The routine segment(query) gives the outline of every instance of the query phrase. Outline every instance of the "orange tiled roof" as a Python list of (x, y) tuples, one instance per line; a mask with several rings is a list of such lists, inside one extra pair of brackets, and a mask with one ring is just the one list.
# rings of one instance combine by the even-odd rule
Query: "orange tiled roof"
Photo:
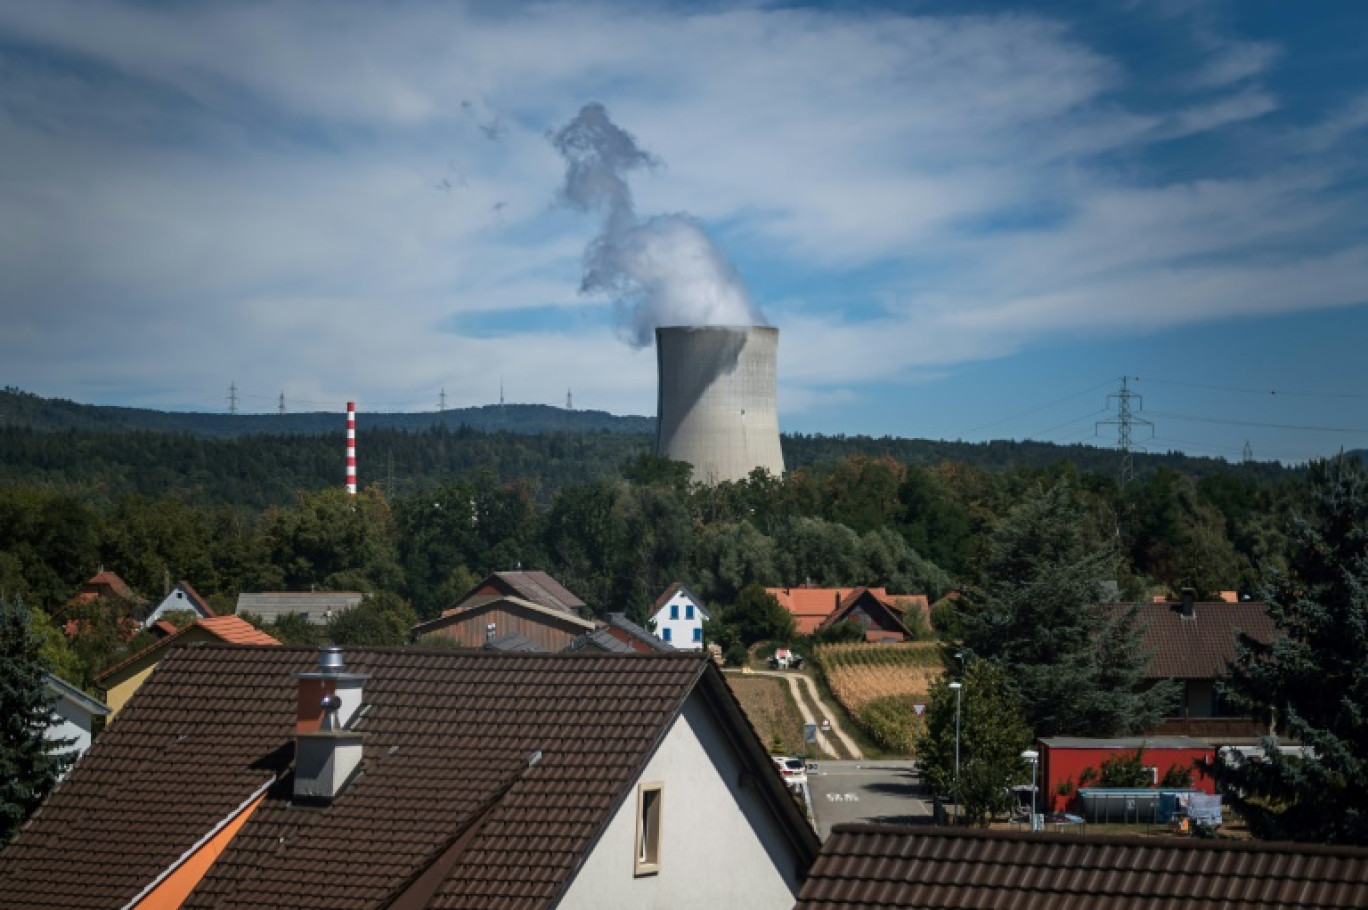
[(95, 678), (95, 683), (100, 683), (147, 656), (156, 652), (168, 649), (181, 643), (181, 639), (195, 629), (202, 629), (224, 643), (242, 645), (271, 645), (278, 646), (283, 644), (271, 636), (257, 629), (245, 620), (235, 615), (201, 618), (102, 671)]
[(838, 608), (846, 597), (858, 588), (822, 588), (802, 586), (803, 587), (766, 588), (767, 593), (773, 595), (783, 607), (794, 616), (798, 634), (810, 634), (816, 630), (826, 618)]

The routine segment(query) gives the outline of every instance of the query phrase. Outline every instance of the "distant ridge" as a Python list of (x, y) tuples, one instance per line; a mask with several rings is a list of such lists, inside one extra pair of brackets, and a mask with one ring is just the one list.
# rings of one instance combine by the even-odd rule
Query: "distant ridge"
[[(340, 402), (337, 412), (308, 412), (280, 414), (230, 414), (195, 412), (168, 412), (149, 409), (80, 404), (66, 399), (45, 398), (11, 387), (0, 390), (0, 427), (20, 427), (42, 432), (79, 431), (125, 432), (145, 431), (211, 437), (233, 437), (255, 435), (317, 435), (341, 433), (345, 426), (344, 403)], [(420, 431), (442, 426), (453, 430), (463, 426), (487, 432), (508, 432), (530, 434), (553, 432), (605, 432), (631, 434), (655, 434), (655, 419), (641, 416), (619, 416), (596, 410), (571, 410), (536, 404), (508, 404), (412, 413), (358, 411), (358, 430), (377, 429)]]

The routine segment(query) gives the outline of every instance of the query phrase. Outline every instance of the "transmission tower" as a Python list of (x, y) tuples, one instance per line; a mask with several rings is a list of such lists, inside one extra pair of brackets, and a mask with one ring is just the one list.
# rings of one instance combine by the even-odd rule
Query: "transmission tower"
[(442, 387), (439, 394), (439, 413), (444, 412), (446, 408), (446, 396), (444, 387)]
[(1246, 439), (1243, 449), (1243, 462), (1248, 465), (1254, 461), (1254, 455), (1251, 443)]
[(284, 393), (282, 391), (279, 396), (278, 403), (278, 414), (283, 417), (286, 413), (286, 406)]
[(229, 411), (229, 415), (236, 415), (238, 404), (238, 393), (234, 382), (230, 382), (230, 386), (228, 395)]
[(573, 404), (572, 391), (569, 389), (567, 389), (566, 404), (566, 410), (573, 410)]
[(1120, 392), (1108, 396), (1107, 400), (1109, 408), (1113, 399), (1117, 402), (1117, 416), (1112, 419), (1097, 422), (1095, 430), (1104, 425), (1117, 426), (1117, 447), (1121, 454), (1121, 462), (1119, 472), (1119, 483), (1124, 488), (1134, 477), (1132, 449), (1137, 447), (1133, 440), (1133, 427), (1137, 426), (1149, 429), (1149, 435), (1153, 437), (1153, 423), (1136, 415), (1142, 408), (1142, 397), (1128, 389), (1128, 377), (1122, 376)]
[(503, 408), (505, 403), (504, 392), (504, 384), (502, 376), (500, 380), (499, 399), (499, 405), (501, 409)]

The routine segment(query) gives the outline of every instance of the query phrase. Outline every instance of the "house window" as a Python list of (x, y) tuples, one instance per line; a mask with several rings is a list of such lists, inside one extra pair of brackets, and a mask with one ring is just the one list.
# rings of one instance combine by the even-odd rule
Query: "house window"
[(669, 642), (671, 641), (671, 631), (672, 631), (669, 627), (663, 628), (663, 633), (662, 637), (664, 641)]
[(692, 640), (696, 643), (701, 642), (702, 638), (702, 632), (701, 628), (694, 628), (693, 633)]
[(695, 609), (694, 605), (690, 603), (686, 605), (686, 619), (691, 620), (695, 619)]
[(635, 861), (635, 874), (639, 876), (654, 875), (659, 871), (660, 859), (660, 847), (663, 782), (639, 784)]
[(679, 620), (679, 604), (670, 604), (670, 620)]

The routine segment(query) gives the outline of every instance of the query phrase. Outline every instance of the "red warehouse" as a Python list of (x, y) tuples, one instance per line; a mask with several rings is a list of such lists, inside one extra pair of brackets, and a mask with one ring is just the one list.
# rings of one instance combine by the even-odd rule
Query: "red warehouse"
[(1191, 789), (1214, 794), (1214, 781), (1206, 770), (1214, 760), (1215, 747), (1194, 738), (1183, 736), (1159, 736), (1155, 737), (1103, 738), (1059, 737), (1040, 740), (1040, 796), (1044, 811), (1063, 811), (1068, 808), (1080, 786), (1088, 786), (1086, 769), (1092, 769), (1092, 786), (1097, 786), (1104, 763), (1140, 749), (1142, 765), (1151, 772), (1152, 784), (1157, 786), (1174, 767), (1191, 772)]

